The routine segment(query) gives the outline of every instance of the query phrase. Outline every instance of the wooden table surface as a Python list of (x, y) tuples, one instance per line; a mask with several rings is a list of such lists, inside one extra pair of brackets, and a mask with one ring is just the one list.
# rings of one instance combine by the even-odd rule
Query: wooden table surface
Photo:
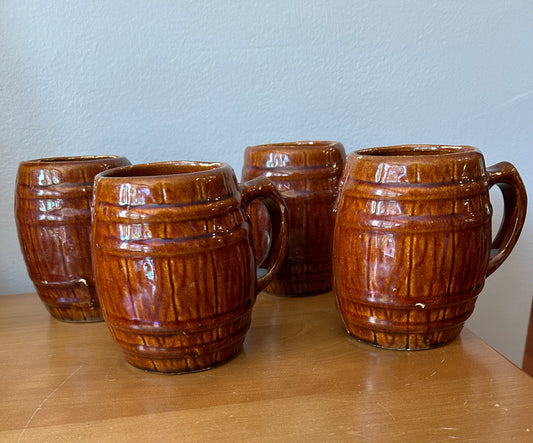
[(82, 324), (62, 323), (51, 318), (35, 294), (0, 296), (0, 441), (70, 442), (79, 441), (117, 442), (126, 441), (368, 441), (372, 442), (413, 441), (481, 441), (486, 442), (533, 441), (533, 379), (508, 361), (468, 330), (464, 330), (460, 338), (447, 346), (427, 351), (393, 351), (376, 348), (347, 336), (336, 310), (333, 293), (306, 298), (284, 298), (263, 294), (259, 296), (243, 351), (236, 359), (215, 369), (184, 375), (164, 375), (145, 372), (128, 365), (104, 323)]

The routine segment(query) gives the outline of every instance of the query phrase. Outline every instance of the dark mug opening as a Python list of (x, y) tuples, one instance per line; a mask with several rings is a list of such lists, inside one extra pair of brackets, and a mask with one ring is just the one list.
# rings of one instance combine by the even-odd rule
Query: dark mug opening
[(425, 145), (399, 145), (397, 146), (378, 147), (359, 150), (356, 153), (362, 155), (391, 157), (394, 156), (420, 156), (439, 155), (454, 154), (462, 150), (465, 150), (465, 147), (455, 146)]
[(100, 177), (113, 178), (138, 177), (154, 177), (161, 176), (178, 175), (201, 172), (221, 168), (226, 164), (220, 163), (214, 163), (187, 161), (182, 162), (165, 162), (140, 164), (116, 168), (101, 173)]

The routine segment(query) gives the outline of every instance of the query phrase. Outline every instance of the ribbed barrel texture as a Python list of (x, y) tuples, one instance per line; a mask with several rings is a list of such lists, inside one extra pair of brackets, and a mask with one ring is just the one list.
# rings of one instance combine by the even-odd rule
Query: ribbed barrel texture
[[(328, 142), (301, 142), (290, 144), (273, 144), (247, 148), (243, 170), (243, 179), (247, 180), (259, 176), (266, 176), (275, 184), (287, 204), (289, 217), (289, 248), (285, 259), (279, 271), (267, 288), (267, 292), (297, 296), (328, 292), (333, 286), (331, 253), (333, 231), (335, 220), (333, 206), (336, 199), (344, 160), (344, 149), (340, 143)], [(259, 203), (254, 203), (250, 208), (256, 253), (259, 259), (268, 246), (269, 218), (265, 208)]]
[(125, 158), (87, 157), (85, 158), (74, 158), (25, 162), (20, 165), (17, 177), (15, 204), (16, 221), (21, 247), (30, 277), (35, 286), (39, 296), (52, 316), (65, 321), (98, 321), (103, 320), (95, 288), (91, 262), (90, 233), (92, 192), (94, 176), (105, 169), (130, 163)]
[(465, 321), (472, 313), (477, 296), (483, 287), (491, 246), (491, 210), (486, 179), (482, 162), (449, 162), (441, 167), (434, 165), (415, 165), (406, 166), (386, 164), (374, 169), (352, 158), (339, 202), (334, 242), (335, 289), (340, 310), (349, 333), (360, 339), (390, 348), (421, 349), (444, 344), (459, 335)]
[(186, 372), (213, 367), (235, 356), (241, 349), (251, 318), (251, 311), (255, 298), (255, 277), (254, 262), (251, 256), (249, 227), (235, 189), (218, 178), (208, 183), (193, 180), (179, 185), (162, 181), (145, 186), (123, 184), (115, 193), (106, 191), (96, 202), (94, 227), (95, 257), (98, 290), (101, 296), (104, 315), (113, 336), (125, 353), (128, 361), (136, 367), (161, 372)]

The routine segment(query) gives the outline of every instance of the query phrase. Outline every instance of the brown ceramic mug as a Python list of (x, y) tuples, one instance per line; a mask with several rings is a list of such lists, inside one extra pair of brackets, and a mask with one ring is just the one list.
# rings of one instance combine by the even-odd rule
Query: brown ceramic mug
[[(507, 161), (486, 168), (482, 154), (478, 149), (468, 146), (405, 145), (365, 149), (348, 154), (336, 208), (337, 218), (334, 234), (333, 259), (336, 297), (340, 312), (348, 332), (355, 337), (379, 346), (398, 349), (423, 349), (445, 344), (459, 335), (465, 321), (472, 314), (476, 299), (484, 285), (485, 278), (496, 270), (508, 256), (517, 241), (525, 219), (527, 200), (525, 188), (516, 169)], [(504, 196), (504, 218), (497, 236), (492, 241), (491, 222), (492, 210), (488, 190), (495, 185), (499, 186)]]
[[(226, 362), (240, 353), (251, 319), (251, 312), (257, 294), (266, 287), (281, 263), (287, 247), (286, 205), (271, 182), (262, 177), (239, 185), (232, 168), (224, 163), (209, 163), (181, 161), (143, 164), (124, 167), (102, 173), (96, 178), (93, 226), (93, 246), (96, 283), (106, 321), (115, 340), (125, 353), (127, 361), (137, 367), (150, 371), (178, 373), (207, 369)], [(248, 205), (255, 199), (261, 199), (268, 207), (274, 229), (274, 237), (264, 275), (258, 277), (252, 246), (250, 221), (247, 212)]]
[[(289, 248), (283, 264), (267, 289), (271, 293), (294, 296), (302, 296), (321, 293), (331, 290), (333, 284), (331, 258), (332, 240), (334, 221), (333, 206), (338, 192), (338, 182), (341, 176), (345, 155), (344, 147), (341, 143), (328, 141), (301, 141), (296, 142), (267, 144), (247, 147), (245, 151), (242, 178), (246, 180), (260, 176), (266, 176), (275, 184), (286, 202), (289, 213)], [(270, 231), (265, 209), (256, 203), (251, 209), (252, 220), (254, 220), (254, 237), (256, 253), (260, 260), (269, 242)]]
[(115, 156), (81, 156), (77, 157), (58, 157), (32, 160), (23, 162), (19, 165), (15, 193), (15, 214), (19, 240), (29, 275), (39, 296), (52, 316), (60, 320), (75, 322), (87, 322), (103, 320), (97, 296), (95, 292), (91, 261), (90, 242), (91, 205), (93, 181), (96, 174), (110, 168), (131, 164), (125, 157)]

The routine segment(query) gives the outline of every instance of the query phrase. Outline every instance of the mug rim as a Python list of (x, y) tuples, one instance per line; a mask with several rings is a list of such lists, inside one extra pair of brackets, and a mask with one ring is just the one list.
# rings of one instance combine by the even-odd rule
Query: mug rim
[(261, 144), (249, 146), (247, 146), (246, 150), (261, 151), (270, 151), (274, 149), (290, 149), (288, 150), (297, 149), (318, 149), (331, 148), (341, 144), (342, 143), (337, 141), (321, 140), (304, 140), (300, 141), (282, 142)]
[(47, 165), (45, 166), (54, 165), (70, 165), (78, 163), (83, 164), (94, 163), (98, 163), (102, 161), (109, 160), (115, 160), (125, 158), (123, 155), (108, 155), (104, 154), (102, 155), (91, 155), (69, 156), (60, 156), (46, 157), (22, 161), (20, 165)]
[(465, 153), (480, 153), (479, 149), (470, 145), (418, 144), (401, 144), (399, 145), (382, 146), (360, 149), (353, 152), (355, 155), (367, 157), (392, 158), (396, 157), (409, 158), (432, 158), (446, 156), (461, 155)]
[[(188, 177), (192, 175), (204, 175), (216, 170), (231, 170), (230, 165), (224, 162), (214, 162), (183, 160), (165, 161), (141, 163), (117, 167), (100, 172), (97, 176), (98, 179), (112, 180), (135, 179), (156, 179), (176, 177)], [(187, 167), (191, 169), (187, 171), (178, 171), (179, 168), (185, 168)]]

